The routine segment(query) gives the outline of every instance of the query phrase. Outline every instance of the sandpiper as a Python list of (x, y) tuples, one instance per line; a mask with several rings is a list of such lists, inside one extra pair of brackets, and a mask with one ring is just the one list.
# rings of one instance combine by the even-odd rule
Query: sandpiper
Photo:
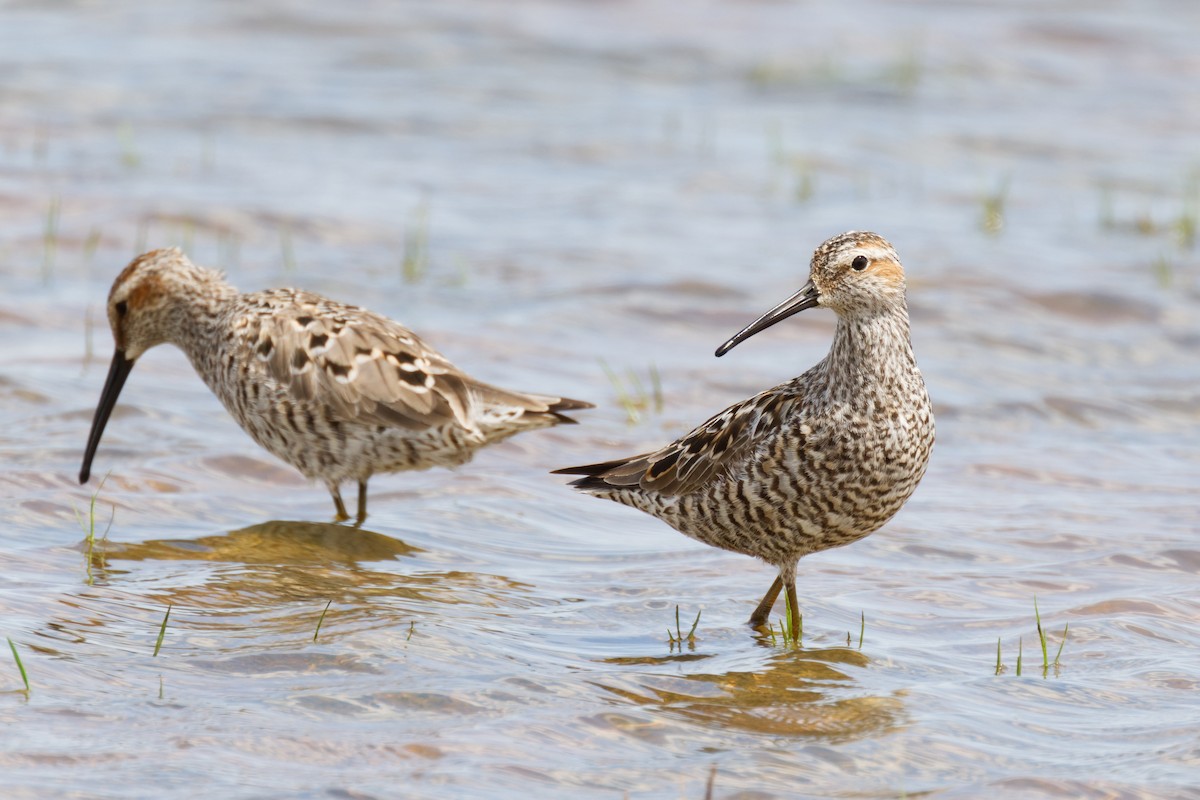
[(823, 305), (839, 315), (830, 354), (798, 377), (727, 408), (681, 438), (652, 453), (556, 471), (583, 476), (570, 484), (582, 491), (648, 512), (690, 537), (720, 548), (757, 557), (779, 569), (779, 574), (751, 616), (751, 625), (764, 625), (781, 589), (785, 586), (793, 620), (799, 616), (795, 577), (798, 560), (807, 554), (855, 542), (878, 529), (902, 507), (924, 475), (934, 440), (934, 421), (929, 399), (911, 347), (903, 268), (893, 246), (875, 233), (851, 231), (829, 239), (813, 253), (809, 282), (717, 348), (718, 358), (751, 336), (800, 311)]
[(590, 403), (559, 397), (509, 391), (472, 379), (403, 325), (366, 310), (292, 288), (241, 294), (219, 272), (193, 264), (178, 248), (150, 251), (133, 260), (116, 278), (106, 307), (116, 349), (96, 412), (83, 459), (79, 481), (86, 484), (95, 452), (122, 387), (137, 359), (149, 348), (166, 342), (176, 345), (242, 428), (260, 445), (310, 478), (323, 480), (334, 499), (338, 520), (349, 518), (338, 488), (343, 481), (358, 482), (358, 521), (366, 518), (366, 482), (374, 474), (463, 464), (481, 447), (524, 431), (572, 421), (565, 411), (592, 407)]

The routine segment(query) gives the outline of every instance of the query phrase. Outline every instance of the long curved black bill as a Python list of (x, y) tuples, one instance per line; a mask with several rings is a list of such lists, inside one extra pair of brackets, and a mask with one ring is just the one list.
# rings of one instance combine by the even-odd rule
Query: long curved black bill
[(114, 352), (110, 368), (93, 421), (83, 459), (80, 475), (80, 484), (86, 483), (90, 476), (91, 464), (107, 422), (123, 386), (134, 365), (134, 361), (126, 358), (123, 351), (119, 349)]
[(778, 305), (768, 311), (736, 334), (719, 347), (715, 352), (716, 357), (721, 357), (738, 344), (771, 326), (799, 312), (818, 305), (818, 291), (810, 279), (801, 289)]

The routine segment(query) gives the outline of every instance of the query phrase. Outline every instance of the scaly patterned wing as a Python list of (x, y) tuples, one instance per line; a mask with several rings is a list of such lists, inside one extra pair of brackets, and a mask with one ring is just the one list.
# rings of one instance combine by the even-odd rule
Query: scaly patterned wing
[(770, 390), (736, 404), (716, 415), (686, 435), (653, 453), (598, 464), (560, 469), (556, 473), (586, 475), (570, 484), (584, 491), (635, 487), (666, 496), (684, 495), (701, 489), (721, 474), (742, 463), (756, 444), (764, 439), (768, 431), (778, 429), (793, 406), (795, 396)]
[(274, 290), (246, 296), (254, 311), (245, 316), (244, 344), (252, 349), (257, 360), (297, 401), (318, 401), (329, 405), (338, 418), (419, 430), (453, 421), (468, 429), (472, 428), (470, 379), (408, 329), (384, 317), (356, 307), (340, 304), (310, 293), (292, 290)]

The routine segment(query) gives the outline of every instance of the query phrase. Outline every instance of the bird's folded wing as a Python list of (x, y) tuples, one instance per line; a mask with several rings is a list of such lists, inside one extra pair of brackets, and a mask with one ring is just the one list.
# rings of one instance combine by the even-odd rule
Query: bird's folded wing
[(318, 401), (329, 406), (336, 417), (365, 423), (419, 429), (453, 421), (466, 428), (472, 428), (470, 379), (408, 329), (386, 318), (358, 308), (338, 304), (305, 292), (289, 292), (288, 301), (276, 304), (263, 292), (264, 312), (248, 317), (243, 342), (252, 349), (259, 365), (297, 401)]
[(757, 443), (762, 441), (766, 431), (778, 428), (792, 406), (793, 397), (773, 392), (765, 392), (735, 405), (716, 415), (686, 435), (655, 452), (591, 467), (569, 468), (558, 472), (591, 475), (580, 488), (599, 488), (598, 483), (613, 487), (633, 486), (665, 496), (684, 495), (701, 489), (722, 474), (741, 468)]

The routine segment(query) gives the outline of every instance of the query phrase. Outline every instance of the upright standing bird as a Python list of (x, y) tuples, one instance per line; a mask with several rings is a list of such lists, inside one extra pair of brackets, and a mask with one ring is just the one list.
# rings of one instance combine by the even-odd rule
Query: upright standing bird
[(153, 346), (170, 342), (184, 351), (194, 368), (244, 430), (260, 445), (310, 478), (326, 482), (340, 519), (349, 519), (338, 484), (352, 480), (358, 483), (358, 521), (366, 517), (367, 480), (374, 474), (462, 464), (470, 460), (476, 449), (524, 431), (573, 421), (562, 412), (592, 407), (589, 403), (559, 397), (521, 393), (492, 386), (469, 377), (405, 327), (370, 311), (291, 288), (241, 294), (224, 280), (222, 273), (195, 265), (177, 248), (150, 251), (135, 259), (117, 276), (106, 305), (116, 349), (90, 432), (80, 474), (81, 484), (88, 481), (93, 457), (121, 389), (137, 358)]
[(904, 272), (894, 247), (875, 233), (851, 231), (829, 239), (813, 253), (809, 280), (799, 291), (736, 334), (715, 351), (718, 358), (749, 337), (798, 312), (818, 306), (830, 307), (839, 317), (830, 354), (802, 375), (726, 409), (683, 437), (655, 452), (556, 472), (586, 476), (571, 482), (579, 490), (645, 511), (692, 538), (719, 548), (757, 557), (778, 568), (780, 573), (750, 618), (751, 625), (764, 625), (782, 587), (786, 586), (793, 620), (799, 616), (795, 577), (798, 560), (807, 554), (855, 542), (878, 529), (902, 507), (924, 475), (935, 436), (931, 405), (910, 344)]

